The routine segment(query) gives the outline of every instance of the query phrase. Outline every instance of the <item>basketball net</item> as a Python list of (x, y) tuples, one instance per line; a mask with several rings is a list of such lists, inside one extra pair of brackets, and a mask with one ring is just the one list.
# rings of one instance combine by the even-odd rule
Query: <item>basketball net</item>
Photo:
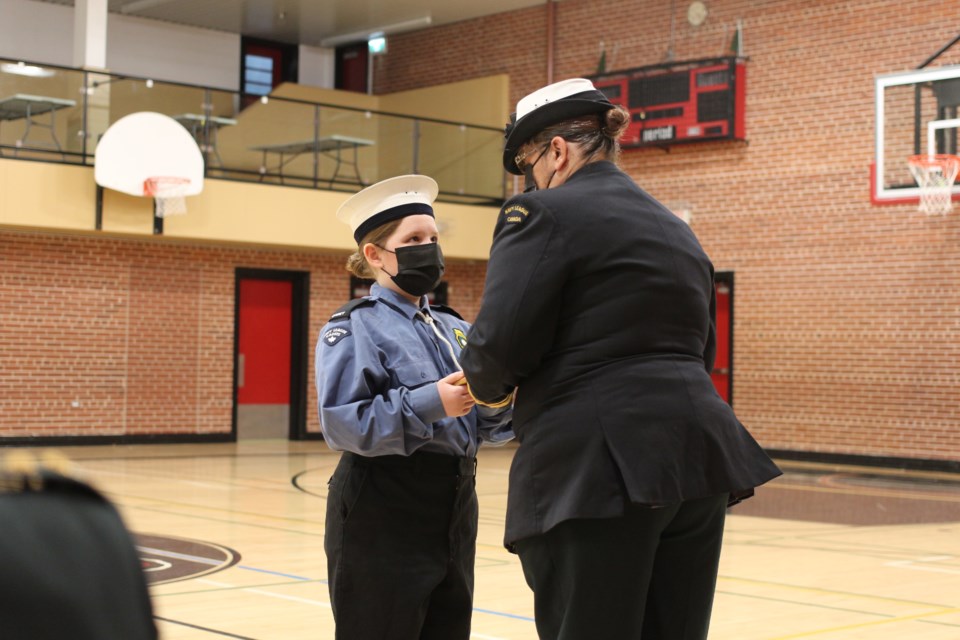
[(144, 196), (154, 197), (156, 216), (161, 218), (173, 215), (186, 214), (185, 194), (190, 182), (189, 178), (160, 176), (149, 178), (144, 181)]
[(946, 214), (952, 210), (952, 188), (960, 167), (960, 157), (947, 154), (937, 154), (933, 155), (912, 155), (908, 160), (911, 172), (919, 187), (920, 195), (919, 211), (929, 214)]

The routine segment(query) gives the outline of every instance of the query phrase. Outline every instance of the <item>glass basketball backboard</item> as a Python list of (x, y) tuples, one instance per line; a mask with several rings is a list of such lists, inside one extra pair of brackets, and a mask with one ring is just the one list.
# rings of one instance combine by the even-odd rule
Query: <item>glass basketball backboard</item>
[[(920, 190), (911, 172), (908, 160), (911, 156), (931, 152), (938, 154), (958, 154), (958, 125), (949, 121), (957, 119), (960, 105), (960, 64), (877, 76), (875, 80), (875, 154), (871, 180), (872, 201), (876, 204), (918, 203), (920, 196)], [(955, 185), (952, 190), (953, 199), (960, 199), (960, 186)]]

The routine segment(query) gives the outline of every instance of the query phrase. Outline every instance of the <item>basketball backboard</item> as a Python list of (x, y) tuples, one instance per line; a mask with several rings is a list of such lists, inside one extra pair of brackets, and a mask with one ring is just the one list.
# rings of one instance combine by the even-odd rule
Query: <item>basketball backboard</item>
[[(872, 169), (871, 182), (872, 201), (876, 204), (918, 203), (920, 196), (920, 190), (910, 171), (908, 160), (910, 156), (932, 152), (938, 154), (957, 154), (958, 123), (954, 122), (957, 118), (960, 105), (960, 65), (952, 65), (877, 76), (875, 80), (875, 163)], [(960, 185), (955, 185), (952, 191), (953, 199), (960, 199)]]
[(118, 120), (108, 128), (98, 143), (95, 154), (95, 182), (101, 186), (135, 196), (152, 195), (145, 191), (145, 182), (154, 178), (180, 178), (189, 180), (182, 195), (187, 196), (199, 194), (203, 188), (204, 163), (202, 153), (190, 132), (174, 119), (162, 114), (150, 112), (141, 112), (128, 115)]

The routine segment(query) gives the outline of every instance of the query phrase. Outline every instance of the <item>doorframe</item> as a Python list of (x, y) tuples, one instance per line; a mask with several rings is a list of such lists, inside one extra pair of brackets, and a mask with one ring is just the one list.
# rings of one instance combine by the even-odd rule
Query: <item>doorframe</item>
[(231, 431), (233, 442), (238, 440), (238, 370), (237, 366), (240, 334), (240, 282), (245, 279), (269, 280), (290, 282), (292, 287), (291, 309), (290, 380), (288, 440), (310, 439), (310, 435), (306, 430), (307, 383), (309, 312), (310, 272), (274, 269), (236, 267), (235, 272), (233, 364), (232, 413), (232, 426)]

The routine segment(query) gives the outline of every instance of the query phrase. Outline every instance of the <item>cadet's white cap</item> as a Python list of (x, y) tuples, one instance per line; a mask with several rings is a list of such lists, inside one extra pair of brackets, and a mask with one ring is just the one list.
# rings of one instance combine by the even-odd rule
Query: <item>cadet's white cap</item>
[(386, 179), (368, 187), (352, 196), (339, 207), (336, 217), (350, 227), (358, 244), (372, 230), (386, 223), (411, 215), (427, 215), (434, 216), (432, 205), (437, 196), (439, 189), (434, 179), (424, 175), (405, 175)]

